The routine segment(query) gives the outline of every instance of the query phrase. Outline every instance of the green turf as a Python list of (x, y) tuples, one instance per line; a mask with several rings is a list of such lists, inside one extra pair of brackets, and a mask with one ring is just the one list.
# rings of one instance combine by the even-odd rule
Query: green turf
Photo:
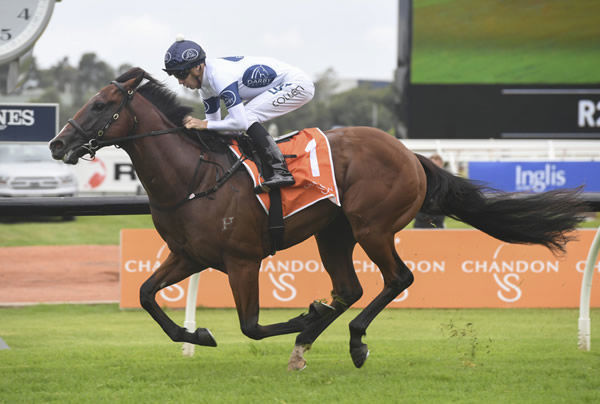
[[(150, 215), (125, 215), (123, 216), (87, 216), (79, 217), (74, 221), (59, 221), (55, 220), (45, 221), (36, 221), (12, 223), (0, 222), (0, 247), (17, 246), (60, 245), (118, 245), (120, 241), (120, 230), (127, 228), (154, 228)], [(466, 224), (446, 218), (446, 228), (471, 228)], [(595, 219), (581, 223), (580, 227), (591, 228), (598, 228), (600, 221), (597, 217)], [(406, 228), (413, 228), (411, 224)]]
[(99, 245), (118, 245), (120, 241), (120, 230), (127, 228), (154, 228), (150, 215), (122, 215), (118, 216), (84, 216), (78, 217), (73, 221), (61, 221), (55, 218), (15, 222), (0, 221), (0, 247), (5, 246), (65, 245), (84, 245), (88, 244)]
[[(358, 312), (346, 313), (324, 333), (307, 354), (308, 366), (303, 372), (286, 372), (287, 361), (293, 345), (294, 335), (254, 341), (243, 336), (239, 330), (235, 310), (199, 309), (198, 323), (212, 330), (219, 344), (217, 348), (197, 347), (194, 358), (182, 358), (179, 344), (172, 343), (144, 311), (119, 311), (116, 305), (83, 306), (61, 305), (0, 309), (0, 335), (12, 349), (0, 351), (0, 403), (49, 402), (74, 403), (88, 402), (235, 403), (394, 403), (399, 402), (436, 403), (459, 402), (595, 403), (600, 399), (600, 322), (592, 322), (592, 352), (577, 351), (577, 310), (427, 310), (387, 309), (373, 322), (365, 339), (372, 352), (363, 369), (355, 369), (349, 357), (347, 324)], [(261, 323), (282, 321), (298, 314), (300, 310), (262, 310)], [(167, 311), (181, 325), (184, 311)], [(591, 317), (599, 318), (600, 310), (594, 309)]]

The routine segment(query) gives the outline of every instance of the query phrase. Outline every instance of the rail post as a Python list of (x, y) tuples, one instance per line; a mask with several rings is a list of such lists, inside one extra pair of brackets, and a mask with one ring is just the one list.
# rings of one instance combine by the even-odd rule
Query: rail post
[[(199, 277), (200, 273), (195, 273), (190, 277), (188, 287), (186, 302), (184, 326), (186, 330), (193, 333), (196, 329), (196, 320), (195, 322), (196, 308), (197, 294), (199, 282)], [(195, 350), (195, 345), (188, 342), (184, 343), (182, 348), (184, 356), (193, 357)]]
[(600, 226), (597, 231), (589, 251), (582, 280), (580, 295), (580, 306), (578, 326), (578, 349), (589, 351), (591, 347), (591, 331), (590, 308), (590, 302), (592, 282), (596, 261), (600, 248)]

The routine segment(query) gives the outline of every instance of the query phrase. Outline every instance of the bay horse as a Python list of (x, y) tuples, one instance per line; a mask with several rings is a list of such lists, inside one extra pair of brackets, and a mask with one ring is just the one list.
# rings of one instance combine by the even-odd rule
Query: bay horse
[(484, 186), (448, 173), (423, 156), (411, 152), (397, 139), (378, 129), (366, 127), (345, 127), (326, 132), (331, 148), (341, 208), (325, 199), (286, 219), (283, 248), (288, 248), (314, 235), (323, 264), (332, 282), (332, 299), (329, 304), (311, 303), (307, 312), (285, 322), (267, 325), (259, 325), (259, 269), (262, 260), (272, 252), (265, 213), (255, 197), (251, 180), (220, 144), (224, 136), (206, 131), (199, 132), (199, 143), (182, 129), (182, 119), (192, 110), (180, 104), (174, 94), (140, 68), (132, 68), (97, 93), (82, 107), (49, 144), (53, 158), (75, 165), (79, 158), (107, 145), (119, 145), (127, 152), (148, 195), (155, 227), (170, 249), (170, 255), (140, 288), (140, 303), (173, 341), (216, 347), (216, 342), (209, 330), (202, 328), (189, 332), (172, 321), (157, 304), (155, 296), (158, 291), (210, 267), (227, 274), (243, 334), (253, 339), (298, 332), (288, 369), (303, 369), (306, 364), (304, 354), (327, 327), (361, 297), (363, 292), (353, 266), (352, 253), (357, 242), (380, 270), (384, 280), (383, 290), (349, 324), (351, 358), (356, 367), (363, 366), (369, 352), (362, 339), (369, 324), (392, 300), (413, 283), (413, 274), (394, 249), (394, 235), (408, 224), (420, 210), (432, 214), (443, 214), (469, 224), (496, 238), (509, 243), (541, 244), (556, 252), (563, 252), (586, 208), (576, 190), (561, 190), (523, 196), (499, 193), (487, 198)]

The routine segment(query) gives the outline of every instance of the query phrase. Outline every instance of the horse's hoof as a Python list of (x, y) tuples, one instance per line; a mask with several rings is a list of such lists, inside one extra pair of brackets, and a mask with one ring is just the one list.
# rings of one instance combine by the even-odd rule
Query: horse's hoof
[(288, 365), (288, 371), (292, 371), (297, 370), (297, 371), (305, 369), (307, 363), (303, 356), (305, 352), (307, 352), (311, 347), (310, 343), (305, 345), (295, 345), (289, 360)]
[(292, 361), (292, 359), (289, 361), (287, 370), (290, 371), (300, 371), (306, 368), (307, 364), (306, 360), (304, 358), (300, 358), (299, 360)]
[(350, 351), (353, 363), (354, 363), (355, 367), (359, 368), (363, 366), (365, 362), (369, 355), (369, 351), (367, 345), (365, 344), (361, 344), (360, 346), (353, 348), (350, 349)]
[(212, 334), (208, 329), (204, 328), (198, 328), (194, 333), (194, 340), (191, 342), (197, 345), (216, 347), (217, 343)]

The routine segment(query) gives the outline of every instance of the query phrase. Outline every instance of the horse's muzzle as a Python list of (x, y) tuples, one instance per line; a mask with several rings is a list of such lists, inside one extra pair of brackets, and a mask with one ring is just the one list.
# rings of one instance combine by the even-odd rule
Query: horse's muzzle
[(62, 139), (55, 139), (50, 142), (49, 147), (53, 158), (57, 160), (61, 160), (67, 164), (76, 164), (81, 156), (85, 154), (85, 150), (81, 148), (77, 147), (69, 149), (66, 144)]

